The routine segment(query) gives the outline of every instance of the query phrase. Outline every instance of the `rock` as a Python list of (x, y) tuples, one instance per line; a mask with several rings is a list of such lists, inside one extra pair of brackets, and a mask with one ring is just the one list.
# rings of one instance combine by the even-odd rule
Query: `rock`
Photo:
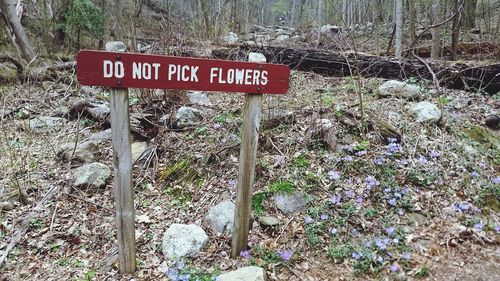
[(91, 187), (89, 186), (98, 187), (104, 186), (111, 175), (111, 170), (105, 165), (101, 163), (96, 162), (88, 164), (78, 168), (74, 171), (73, 177), (74, 179), (74, 186), (81, 187)]
[(67, 143), (62, 145), (57, 153), (57, 156), (63, 159), (69, 160), (73, 157), (83, 162), (88, 163), (94, 162), (99, 151), (98, 147), (95, 142), (87, 141), (79, 144), (75, 146), (74, 142)]
[(179, 108), (176, 114), (175, 126), (178, 128), (184, 128), (186, 127), (198, 125), (203, 119), (202, 113), (197, 109), (189, 107), (184, 107), (184, 106), (180, 108)]
[(208, 223), (213, 231), (217, 233), (226, 233), (230, 234), (232, 231), (234, 219), (235, 208), (235, 204), (229, 201), (224, 201), (226, 202), (222, 202), (211, 208), (205, 218)]
[(88, 107), (87, 110), (88, 112), (92, 117), (95, 121), (101, 121), (107, 119), (110, 113), (110, 109), (108, 105), (99, 103), (91, 103), (92, 106)]
[(277, 42), (280, 43), (281, 43), (287, 40), (288, 38), (289, 40), (289, 35), (279, 35), (276, 39)]
[(105, 45), (105, 50), (109, 52), (126, 52), (126, 46), (123, 42), (117, 41), (110, 41), (112, 42), (107, 42)]
[(414, 100), (418, 100), (421, 98), (420, 89), (418, 86), (413, 85), (399, 81), (395, 80), (391, 80), (386, 82), (379, 87), (379, 95), (383, 97), (392, 97), (408, 99)]
[(415, 116), (415, 121), (418, 122), (438, 122), (441, 118), (441, 110), (435, 105), (429, 102), (424, 101), (422, 102), (414, 103), (410, 105), (409, 112), (413, 115)]
[(14, 206), (13, 202), (7, 201), (0, 201), (0, 213), (3, 209), (3, 211), (10, 211), (14, 209), (15, 208), (15, 204)]
[(262, 226), (268, 226), (272, 227), (281, 224), (281, 222), (278, 218), (271, 216), (263, 216), (258, 218), (259, 222)]
[(95, 143), (100, 143), (104, 141), (107, 141), (112, 139), (112, 136), (111, 129), (106, 129), (106, 130), (96, 133), (92, 135), (87, 140)]
[(134, 142), (136, 143), (132, 143), (131, 146), (132, 162), (136, 162), (141, 156), (148, 147), (147, 143), (145, 142)]
[(266, 57), (261, 53), (254, 52), (250, 52), (248, 56), (248, 61), (253, 62), (266, 62)]
[(499, 130), (500, 128), (500, 116), (495, 114), (488, 115), (485, 121), (485, 125), (489, 128), (495, 130)]
[(188, 93), (187, 94), (188, 99), (191, 104), (200, 105), (200, 106), (209, 107), (213, 106), (213, 105), (209, 97), (205, 93), (196, 91), (192, 91)]
[(292, 124), (294, 121), (294, 112), (289, 110), (278, 108), (268, 108), (270, 109), (264, 111), (262, 117), (262, 128), (265, 129), (269, 129), (274, 128), (282, 124)]
[(341, 27), (329, 24), (326, 25), (322, 25), (320, 29), (321, 33), (333, 33), (335, 34), (343, 32)]
[(226, 42), (227, 43), (231, 43), (229, 44), (236, 43), (239, 39), (239, 38), (235, 33), (231, 32), (227, 33), (227, 34), (223, 36), (222, 40)]
[(36, 118), (28, 120), (28, 125), (30, 129), (36, 132), (41, 133), (45, 133), (50, 132), (60, 127), (66, 123), (66, 120), (62, 118), (58, 117), (42, 116)]
[(280, 210), (285, 213), (292, 213), (296, 211), (302, 211), (310, 200), (307, 195), (301, 192), (295, 192), (291, 194), (277, 194), (274, 196), (274, 200), (276, 207)]
[(467, 98), (458, 98), (451, 100), (447, 105), (452, 107), (456, 109), (461, 109), (469, 105), (470, 105), (472, 100)]
[(81, 86), (80, 89), (80, 93), (93, 97), (95, 97), (100, 91), (96, 88), (92, 86)]
[(247, 266), (234, 271), (222, 274), (221, 274), (217, 280), (222, 281), (264, 281), (266, 280), (264, 271), (261, 267), (251, 266)]
[(164, 256), (168, 259), (180, 258), (187, 256), (192, 256), (201, 250), (208, 242), (208, 237), (202, 228), (194, 224), (184, 225), (186, 224), (178, 224), (174, 223), (165, 232), (162, 243), (162, 248)]

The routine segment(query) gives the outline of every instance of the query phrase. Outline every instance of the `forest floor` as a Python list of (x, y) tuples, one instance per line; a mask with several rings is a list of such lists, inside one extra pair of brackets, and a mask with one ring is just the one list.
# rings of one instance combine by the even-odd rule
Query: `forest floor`
[[(167, 269), (179, 265), (165, 260), (162, 251), (163, 233), (173, 223), (194, 223), (203, 227), (210, 240), (202, 252), (185, 260), (180, 272), (191, 276), (191, 280), (211, 280), (213, 276), (253, 263), (264, 268), (270, 280), (500, 280), (500, 216), (500, 134), (483, 126), (485, 117), (500, 110), (500, 97), (447, 89), (439, 95), (429, 84), (422, 81), (408, 81), (421, 87), (421, 98), (439, 106), (444, 117), (437, 124), (416, 122), (407, 109), (412, 101), (395, 97), (382, 97), (377, 94), (381, 79), (349, 78), (327, 78), (308, 73), (292, 72), (290, 92), (283, 96), (265, 96), (263, 118), (287, 111), (277, 122), (264, 120), (259, 140), (257, 171), (252, 205), (255, 218), (251, 231), (249, 256), (230, 259), (230, 236), (214, 234), (203, 220), (208, 210), (220, 202), (235, 199), (243, 95), (214, 93), (208, 95), (213, 105), (204, 112), (204, 121), (198, 126), (176, 131), (158, 121), (163, 116), (172, 119), (178, 107), (190, 103), (184, 100), (165, 103), (162, 91), (131, 92), (131, 113), (147, 117), (158, 133), (149, 139), (134, 134), (135, 141), (146, 141), (148, 149), (134, 167), (137, 251), (137, 271), (135, 275), (121, 276), (118, 271), (113, 180), (103, 188), (78, 188), (73, 185), (72, 175), (81, 162), (59, 158), (59, 150), (66, 143), (83, 141), (109, 127), (109, 122), (71, 114), (71, 110), (81, 99), (107, 106), (108, 93), (103, 89), (82, 90), (79, 86), (53, 82), (1, 85), (0, 90), (2, 116), (0, 140), (1, 201), (7, 201), (12, 205), (1, 213), (0, 248), (3, 252), (10, 241), (25, 225), (28, 229), (9, 254), (0, 274), (2, 280), (167, 280)], [(301, 191), (315, 198), (302, 211), (287, 215), (276, 208), (273, 198), (277, 193), (292, 193)], [(401, 133), (402, 139), (388, 142), (370, 125), (366, 130), (350, 115), (361, 116), (358, 91), (363, 93), (364, 114), (367, 120), (385, 120)], [(46, 131), (32, 130), (25, 122), (41, 116), (64, 117), (56, 127)], [(98, 145), (97, 161), (113, 167), (111, 141), (105, 138)], [(263, 215), (279, 218), (279, 226), (266, 228), (258, 222)], [(283, 251), (291, 251), (291, 259), (282, 255)]]

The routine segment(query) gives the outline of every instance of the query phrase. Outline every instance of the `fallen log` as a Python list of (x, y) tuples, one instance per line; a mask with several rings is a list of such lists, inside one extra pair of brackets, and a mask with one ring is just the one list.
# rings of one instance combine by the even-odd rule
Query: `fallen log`
[[(424, 64), (417, 60), (405, 60), (401, 62), (392, 59), (362, 54), (333, 52), (313, 49), (297, 49), (278, 47), (264, 47), (242, 46), (237, 49), (216, 49), (211, 52), (213, 56), (220, 59), (244, 60), (249, 52), (259, 52), (264, 54), (269, 62), (289, 65), (293, 69), (301, 71), (309, 71), (326, 76), (346, 76), (359, 75), (365, 77), (373, 77), (404, 80), (413, 77), (432, 81), (432, 75)], [(500, 63), (483, 66), (471, 66), (464, 63), (434, 62), (428, 62), (429, 65), (435, 74), (441, 86), (456, 89), (463, 89), (471, 91), (481, 90), (491, 94), (495, 94), (500, 91)]]

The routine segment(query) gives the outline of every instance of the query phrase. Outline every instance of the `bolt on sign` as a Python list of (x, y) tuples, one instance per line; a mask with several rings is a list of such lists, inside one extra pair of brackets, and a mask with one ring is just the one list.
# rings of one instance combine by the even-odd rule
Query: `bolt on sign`
[(116, 205), (118, 252), (121, 273), (134, 273), (136, 264), (135, 249), (134, 192), (132, 182), (132, 167), (129, 107), (127, 88), (150, 88), (234, 92), (246, 92), (243, 112), (243, 119), (241, 141), (236, 209), (232, 235), (232, 256), (236, 257), (248, 247), (248, 228), (251, 209), (252, 186), (254, 179), (259, 126), (261, 115), (262, 94), (284, 94), (288, 91), (290, 70), (288, 66), (264, 63), (266, 58), (259, 54), (252, 54), (248, 58), (256, 62), (244, 62), (152, 55), (84, 50), (77, 54), (77, 77), (81, 85), (111, 87), (110, 108), (115, 177), (114, 182)]
[(290, 71), (288, 66), (284, 65), (262, 63), (244, 62), (180, 57), (97, 51), (84, 50), (79, 52), (77, 56), (77, 74), (80, 84), (85, 85), (100, 86), (118, 88), (150, 88), (233, 92), (279, 94), (285, 94), (288, 89)]

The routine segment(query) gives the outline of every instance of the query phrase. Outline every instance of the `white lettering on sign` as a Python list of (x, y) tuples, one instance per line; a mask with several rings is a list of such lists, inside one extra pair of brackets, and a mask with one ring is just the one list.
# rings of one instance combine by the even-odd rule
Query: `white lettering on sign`
[(266, 71), (247, 69), (230, 69), (224, 70), (221, 68), (210, 68), (210, 83), (226, 84), (247, 85), (266, 85), (268, 82), (268, 72)]
[(158, 63), (148, 64), (150, 63), (138, 63), (134, 62), (133, 64), (132, 79), (143, 79), (150, 80), (153, 75), (155, 80), (158, 80), (159, 73), (158, 75), (160, 64)]
[(103, 76), (106, 78), (110, 78), (114, 76), (116, 78), (123, 78), (125, 73), (123, 63), (120, 61), (113, 62), (109, 60), (104, 60), (103, 63)]
[(198, 82), (197, 70), (198, 71), (200, 66), (180, 65), (169, 64), (168, 67), (168, 79), (169, 81), (176, 80), (174, 81), (194, 82)]

